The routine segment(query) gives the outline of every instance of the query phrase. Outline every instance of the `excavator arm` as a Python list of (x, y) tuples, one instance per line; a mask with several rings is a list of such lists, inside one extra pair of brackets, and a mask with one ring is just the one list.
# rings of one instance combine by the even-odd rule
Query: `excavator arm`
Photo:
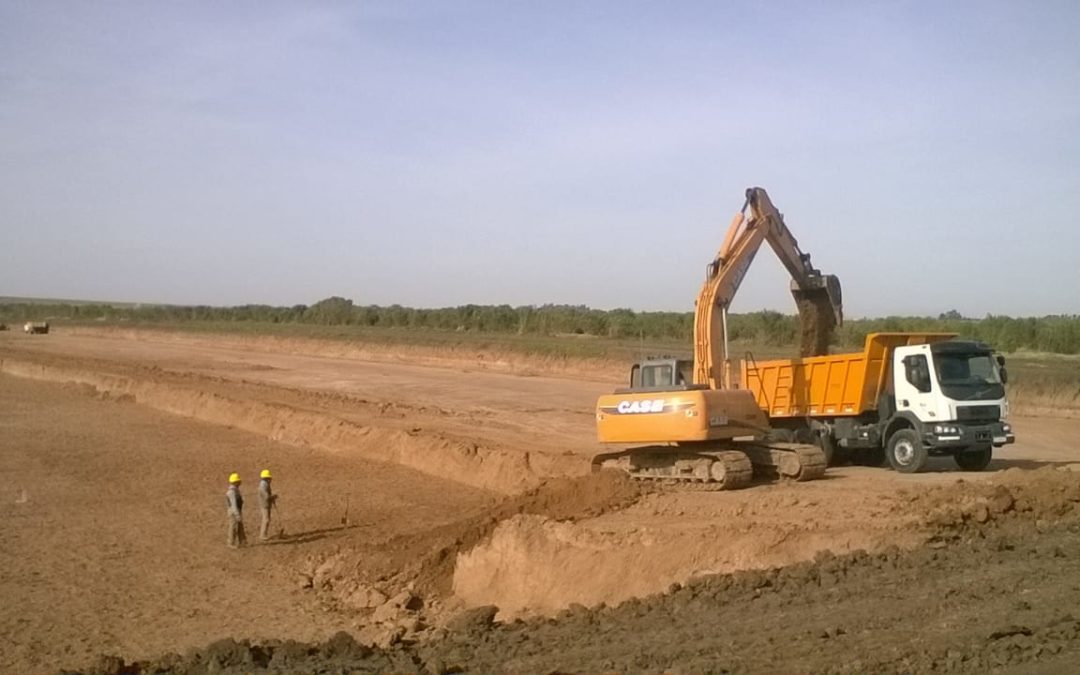
[(810, 264), (810, 255), (803, 253), (764, 189), (755, 187), (746, 190), (746, 202), (731, 222), (720, 250), (707, 267), (705, 281), (696, 303), (694, 347), (695, 351), (694, 384), (708, 385), (711, 389), (730, 388), (732, 384), (727, 335), (727, 311), (763, 240), (768, 242), (792, 277), (791, 289), (799, 310), (802, 356), (825, 354), (834, 329), (842, 324), (842, 297), (838, 278), (833, 275), (824, 275)]

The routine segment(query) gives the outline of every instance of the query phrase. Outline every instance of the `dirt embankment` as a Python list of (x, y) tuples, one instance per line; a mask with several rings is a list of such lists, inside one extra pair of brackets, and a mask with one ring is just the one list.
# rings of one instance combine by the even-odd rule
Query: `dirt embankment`
[(203, 649), (130, 665), (116, 658), (103, 658), (89, 672), (109, 673), (215, 669), (220, 672), (345, 669), (440, 672), (638, 671), (735, 672), (769, 670), (788, 672), (1060, 672), (1080, 656), (1080, 620), (1074, 612), (1080, 600), (1080, 488), (1075, 473), (1047, 468), (1032, 472), (1010, 471), (990, 483), (959, 483), (907, 496), (908, 506), (924, 525), (928, 544), (906, 553), (894, 548), (875, 553), (860, 551), (841, 556), (823, 553), (814, 560), (786, 567), (704, 577), (660, 595), (631, 600), (610, 608), (573, 606), (555, 618), (497, 622), (494, 606), (467, 610), (420, 642), (397, 642), (387, 648), (373, 648), (342, 634), (323, 644), (219, 641)]
[(248, 431), (288, 444), (336, 452), (351, 453), (364, 458), (403, 465), (431, 475), (506, 494), (514, 494), (538, 485), (545, 477), (581, 475), (590, 470), (587, 462), (576, 456), (528, 452), (425, 430), (417, 425), (405, 428), (384, 423), (385, 405), (373, 406), (359, 400), (345, 401), (359, 414), (337, 415), (320, 402), (311, 405), (313, 398), (327, 399), (326, 395), (184, 373), (172, 372), (158, 368), (44, 354), (11, 352), (0, 360), (0, 373), (46, 381), (75, 383), (88, 386), (103, 395), (129, 399), (161, 411)]
[(388, 644), (402, 638), (420, 639), (464, 603), (452, 593), (455, 570), (462, 555), (490, 537), (500, 524), (524, 515), (539, 517), (571, 526), (574, 522), (624, 508), (638, 500), (644, 488), (617, 472), (603, 472), (579, 477), (550, 480), (522, 494), (507, 498), (477, 514), (445, 525), (400, 537), (368, 547), (343, 547), (329, 555), (310, 556), (297, 572), (298, 585), (316, 595), (329, 610), (357, 613), (369, 642)]

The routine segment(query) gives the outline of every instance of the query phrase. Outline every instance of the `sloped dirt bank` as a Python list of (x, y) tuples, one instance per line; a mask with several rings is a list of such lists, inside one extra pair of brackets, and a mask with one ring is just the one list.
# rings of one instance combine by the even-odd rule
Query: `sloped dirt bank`
[[(1028, 472), (1009, 470), (988, 481), (962, 482), (929, 490), (899, 490), (888, 495), (868, 496), (855, 513), (849, 504), (836, 508), (827, 502), (830, 494), (838, 495), (838, 485), (797, 486), (803, 490), (763, 489), (745, 501), (737, 494), (723, 496), (725, 502), (695, 511), (698, 518), (659, 513), (656, 507), (671, 502), (660, 495), (649, 495), (625, 512), (579, 524), (562, 523), (542, 516), (520, 516), (500, 522), (489, 538), (459, 555), (454, 576), (454, 594), (470, 605), (499, 605), (501, 619), (525, 615), (549, 615), (572, 604), (611, 604), (661, 591), (674, 583), (684, 583), (707, 574), (783, 566), (808, 560), (825, 551), (839, 554), (856, 550), (881, 550), (889, 546), (910, 549), (942, 535), (942, 527), (971, 520), (982, 523), (1018, 508), (1041, 521), (1062, 515), (1061, 511), (1080, 498), (1080, 475), (1070, 472)], [(684, 498), (682, 504), (696, 506)]]
[(134, 664), (106, 658), (85, 671), (101, 673), (179, 671), (253, 672), (262, 670), (472, 672), (616, 671), (735, 672), (1061, 672), (1080, 655), (1080, 519), (1080, 484), (1075, 473), (1047, 468), (1028, 473), (1014, 472), (988, 483), (961, 483), (909, 495), (907, 501), (925, 527), (926, 544), (908, 552), (893, 548), (874, 553), (858, 551), (840, 557), (823, 552), (814, 560), (785, 567), (709, 576), (655, 595), (607, 607), (574, 606), (553, 619), (540, 618), (503, 623), (495, 620), (497, 607), (478, 608), (462, 613), (423, 642), (400, 642), (384, 649), (368, 647), (343, 634), (322, 644), (219, 642), (202, 649)]
[(574, 478), (551, 479), (524, 493), (507, 498), (476, 514), (441, 526), (365, 547), (343, 547), (330, 554), (311, 557), (297, 570), (299, 585), (319, 598), (326, 609), (354, 614), (363, 636), (370, 642), (388, 644), (399, 639), (432, 636), (434, 627), (464, 605), (452, 592), (455, 567), (461, 555), (487, 539), (504, 522), (527, 515), (547, 519), (570, 526), (575, 522), (623, 509), (641, 498), (642, 488), (618, 472), (602, 472)]
[(810, 559), (818, 552), (832, 550), (851, 550), (848, 540), (853, 537), (867, 548), (880, 547), (885, 540), (910, 545), (920, 540), (917, 531), (893, 531), (883, 534), (870, 531), (850, 532), (832, 541), (826, 534), (812, 530), (784, 532), (766, 528), (737, 532), (720, 527), (692, 528), (668, 532), (624, 527), (613, 528), (591, 523), (584, 527), (539, 516), (518, 516), (500, 523), (490, 538), (458, 556), (453, 585), (454, 595), (470, 606), (489, 604), (500, 606), (499, 619), (511, 619), (519, 616), (550, 615), (573, 604), (612, 604), (660, 592), (674, 584), (685, 583), (705, 575), (784, 564)]
[[(0, 357), (0, 372), (19, 377), (89, 386), (100, 395), (127, 399), (169, 413), (248, 431), (288, 444), (336, 452), (352, 453), (363, 458), (403, 465), (432, 475), (505, 494), (514, 494), (538, 485), (545, 477), (587, 473), (588, 464), (577, 457), (525, 452), (485, 445), (472, 440), (454, 438), (416, 428), (403, 429), (381, 424), (378, 416), (358, 419), (339, 416), (325, 410), (296, 406), (264, 394), (232, 396), (227, 382), (188, 373), (181, 375), (155, 368), (125, 367), (40, 354)], [(299, 392), (279, 391), (284, 400), (305, 396)], [(259, 388), (250, 383), (242, 383), (247, 390)]]

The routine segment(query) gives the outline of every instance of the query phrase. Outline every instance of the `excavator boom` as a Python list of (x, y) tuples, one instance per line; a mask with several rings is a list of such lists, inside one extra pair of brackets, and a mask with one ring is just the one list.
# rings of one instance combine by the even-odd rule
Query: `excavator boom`
[(715, 389), (730, 388), (732, 384), (726, 325), (728, 309), (762, 243), (767, 241), (791, 276), (791, 290), (797, 304), (800, 320), (801, 355), (809, 356), (826, 354), (833, 332), (842, 322), (842, 301), (840, 283), (836, 276), (824, 275), (811, 264), (810, 255), (803, 252), (763, 188), (747, 188), (744, 205), (731, 222), (722, 245), (714, 259), (706, 268), (706, 278), (696, 304), (694, 352), (694, 382)]

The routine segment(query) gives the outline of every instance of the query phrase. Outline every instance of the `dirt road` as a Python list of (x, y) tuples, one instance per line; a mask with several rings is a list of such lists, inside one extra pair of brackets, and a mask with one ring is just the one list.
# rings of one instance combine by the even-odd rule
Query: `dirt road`
[[(1001, 453), (987, 473), (970, 475), (941, 460), (927, 473), (907, 477), (879, 469), (840, 467), (816, 483), (764, 485), (733, 493), (652, 492), (639, 498), (601, 483), (575, 483), (596, 450), (592, 405), (613, 384), (576, 378), (525, 377), (493, 372), (482, 364), (428, 367), (319, 354), (247, 350), (231, 342), (189, 337), (137, 340), (61, 334), (0, 337), (0, 429), (5, 540), (0, 581), (4, 599), (0, 669), (45, 670), (107, 652), (135, 658), (201, 645), (220, 637), (322, 639), (340, 629), (383, 644), (439, 641), (435, 625), (462, 606), (499, 605), (499, 620), (553, 614), (574, 603), (610, 605), (735, 570), (792, 565), (827, 550), (841, 554), (896, 545), (917, 551), (934, 534), (922, 511), (908, 506), (926, 490), (991, 479), (1005, 469), (1063, 468), (1080, 463), (1076, 420), (1015, 418), (1019, 443)], [(252, 477), (266, 463), (278, 473), (289, 538), (236, 555), (223, 547), (221, 479), (234, 469)], [(919, 621), (915, 602), (897, 608), (899, 623)], [(695, 663), (687, 653), (653, 646), (679, 664)], [(524, 653), (514, 669), (526, 671), (543, 664)], [(728, 636), (700, 643), (713, 658)], [(733, 666), (758, 668), (761, 664), (734, 653)], [(524, 633), (550, 651), (570, 648)], [(496, 663), (474, 649), (470, 663)], [(912, 598), (939, 591), (915, 585)], [(727, 609), (703, 605), (701, 618)], [(506, 499), (541, 485), (533, 497)], [(807, 602), (793, 596), (784, 613)], [(350, 527), (340, 526), (347, 498)], [(944, 572), (959, 575), (960, 559)], [(1076, 571), (1063, 566), (1063, 584)]]

